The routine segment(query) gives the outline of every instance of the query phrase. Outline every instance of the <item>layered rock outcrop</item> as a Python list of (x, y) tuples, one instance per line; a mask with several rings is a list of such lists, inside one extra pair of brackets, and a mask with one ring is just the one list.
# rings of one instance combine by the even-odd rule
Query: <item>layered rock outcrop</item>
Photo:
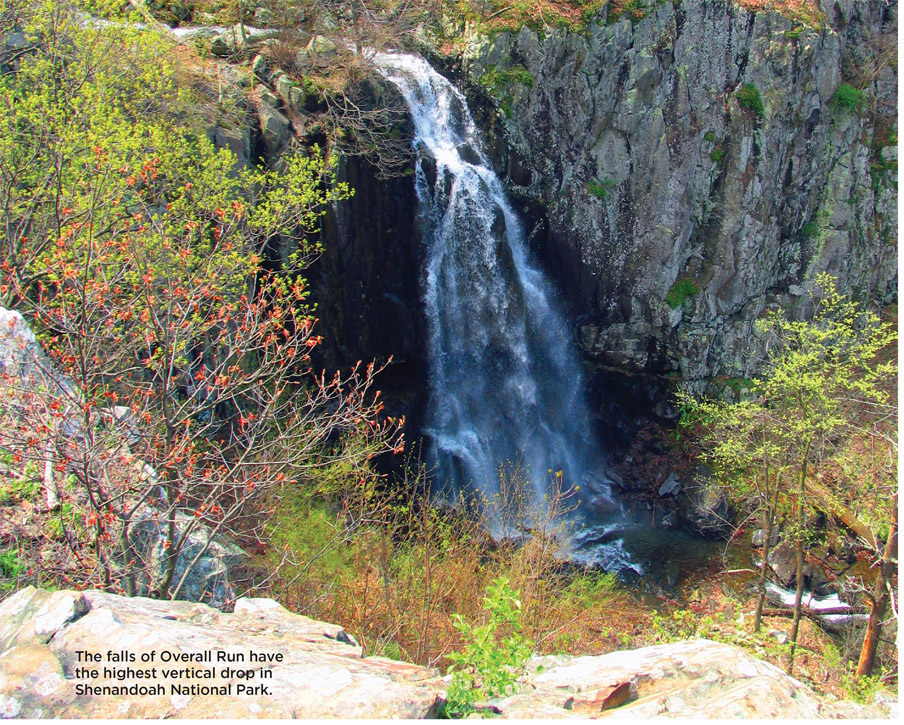
[(628, 370), (676, 374), (702, 391), (704, 379), (743, 377), (753, 371), (750, 349), (754, 321), (768, 308), (781, 307), (796, 315), (806, 314), (811, 283), (822, 270), (838, 277), (841, 287), (865, 300), (887, 301), (896, 297), (896, 83), (896, 1), (821, 1), (825, 19), (819, 30), (775, 12), (751, 12), (732, 0), (685, 0), (649, 4), (642, 20), (607, 18), (607, 5), (582, 34), (555, 29), (542, 37), (528, 28), (490, 38), (475, 36), (456, 68), (470, 79), (474, 97), (487, 90), (495, 109), (484, 118), (512, 190), (534, 223), (533, 239), (569, 303), (583, 351), (598, 362)]
[[(94, 591), (44, 591), (28, 587), (0, 602), (0, 716), (33, 718), (266, 717), (423, 718), (441, 714), (447, 686), (435, 670), (379, 657), (365, 657), (362, 648), (339, 627), (290, 613), (271, 599), (240, 599), (230, 615), (200, 604), (122, 597)], [(753, 717), (757, 718), (882, 717), (884, 712), (844, 702), (829, 702), (773, 666), (755, 659), (737, 647), (697, 640), (593, 657), (534, 657), (515, 695), (486, 705), (506, 717)], [(104, 694), (104, 687), (135, 688), (136, 693)], [(163, 691), (139, 695), (141, 686), (148, 690), (160, 684)], [(228, 692), (208, 691), (229, 686)]]

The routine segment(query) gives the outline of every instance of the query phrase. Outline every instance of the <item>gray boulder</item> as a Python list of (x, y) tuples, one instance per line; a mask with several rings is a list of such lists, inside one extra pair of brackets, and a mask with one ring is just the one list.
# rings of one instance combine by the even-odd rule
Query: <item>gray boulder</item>
[(505, 718), (581, 718), (603, 716), (637, 722), (659, 717), (701, 718), (708, 719), (882, 717), (881, 711), (847, 702), (827, 702), (800, 682), (788, 676), (778, 668), (755, 658), (740, 648), (700, 639), (655, 646), (598, 656), (572, 657), (536, 657), (528, 666), (536, 673), (527, 680), (529, 686), (522, 692), (495, 703)]
[(734, 521), (734, 515), (726, 494), (711, 477), (706, 466), (698, 466), (692, 483), (683, 490), (678, 498), (678, 512), (684, 526), (697, 534), (712, 538), (724, 538), (732, 533)]
[[(178, 594), (178, 599), (205, 603), (221, 609), (230, 605), (235, 599), (233, 570), (248, 561), (248, 556), (242, 549), (219, 536), (213, 535), (209, 527), (194, 521), (192, 517), (180, 512), (176, 515), (175, 541), (181, 540), (187, 528), (189, 533), (177, 557), (170, 591), (174, 590), (185, 577)], [(138, 595), (147, 595), (151, 586), (163, 577), (168, 561), (167, 533), (168, 525), (154, 509), (146, 508), (130, 527), (130, 542), (144, 566), (137, 582)]]

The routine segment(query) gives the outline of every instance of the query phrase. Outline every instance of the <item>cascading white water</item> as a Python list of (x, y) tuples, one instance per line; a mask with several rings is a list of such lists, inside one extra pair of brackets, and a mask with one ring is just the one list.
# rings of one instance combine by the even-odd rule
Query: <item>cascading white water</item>
[(567, 485), (591, 481), (599, 496), (608, 496), (602, 457), (592, 440), (590, 416), (583, 396), (581, 371), (563, 315), (543, 274), (528, 258), (523, 229), (485, 155), (471, 114), (461, 93), (422, 58), (403, 53), (379, 53), (374, 59), (381, 74), (401, 91), (412, 113), (418, 159), (415, 182), (423, 219), (426, 249), (424, 293), (428, 325), (430, 403), (426, 430), (434, 450), (437, 480), (474, 488), (490, 497), (497, 493), (499, 465), (520, 461), (539, 501), (558, 472)]

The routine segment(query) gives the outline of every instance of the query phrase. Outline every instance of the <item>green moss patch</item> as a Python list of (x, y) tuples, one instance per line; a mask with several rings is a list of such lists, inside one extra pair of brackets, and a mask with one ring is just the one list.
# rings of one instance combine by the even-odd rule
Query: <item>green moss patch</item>
[(700, 290), (696, 283), (691, 279), (687, 277), (679, 277), (670, 289), (665, 298), (665, 302), (674, 310), (681, 306), (685, 299), (691, 296), (698, 294)]

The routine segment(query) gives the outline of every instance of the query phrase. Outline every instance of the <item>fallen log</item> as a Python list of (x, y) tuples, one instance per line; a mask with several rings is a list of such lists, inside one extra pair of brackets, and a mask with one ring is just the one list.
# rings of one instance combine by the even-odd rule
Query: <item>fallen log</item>
[[(820, 609), (813, 609), (802, 607), (802, 615), (816, 618), (829, 615), (846, 615), (867, 614), (866, 608), (860, 608), (839, 607)], [(782, 608), (764, 609), (763, 616), (793, 616), (794, 612), (793, 606), (786, 608)]]
[(838, 519), (846, 527), (866, 542), (875, 551), (881, 551), (873, 532), (867, 525), (860, 521), (848, 507), (837, 500), (828, 488), (814, 479), (810, 478), (806, 482), (806, 490), (812, 497), (812, 503), (823, 512)]

